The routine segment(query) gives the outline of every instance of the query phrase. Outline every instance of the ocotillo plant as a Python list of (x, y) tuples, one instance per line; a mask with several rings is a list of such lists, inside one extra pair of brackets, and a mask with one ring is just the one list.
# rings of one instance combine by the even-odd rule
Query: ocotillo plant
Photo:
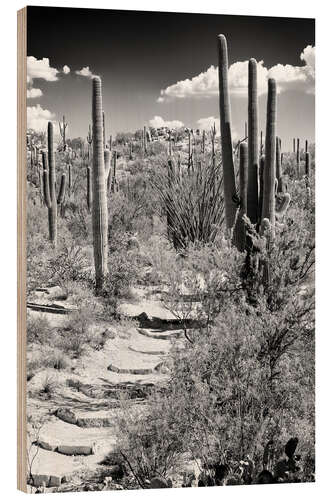
[(65, 116), (63, 116), (63, 120), (61, 124), (61, 122), (59, 122), (59, 126), (60, 136), (62, 137), (63, 145), (63, 149), (65, 152), (66, 148), (66, 128), (68, 127), (68, 123), (66, 123), (65, 118)]
[(268, 81), (267, 109), (266, 126), (265, 155), (265, 161), (263, 183), (263, 194), (262, 219), (268, 219), (272, 229), (272, 233), (274, 233), (275, 221), (275, 176), (276, 132), (276, 83), (275, 79), (271, 78)]
[(212, 156), (214, 163), (215, 161), (215, 146), (216, 130), (215, 121), (212, 128), (211, 126), (211, 133), (212, 151)]
[(258, 181), (258, 165), (259, 161), (258, 142), (258, 106), (257, 83), (257, 63), (255, 59), (250, 59), (248, 67), (248, 159), (247, 210), (247, 214), (252, 224), (256, 224), (258, 219), (258, 198), (259, 194)]
[(246, 244), (246, 228), (244, 218), (247, 212), (247, 197), (248, 175), (248, 149), (246, 143), (240, 143), (240, 154), (239, 177), (240, 204), (236, 222), (233, 235), (233, 241), (238, 250), (242, 252), (245, 250)]
[(172, 154), (172, 137), (170, 132), (169, 131), (168, 144), (168, 154), (171, 158)]
[(93, 193), (92, 204), (92, 223), (94, 251), (95, 275), (97, 294), (102, 291), (108, 271), (108, 219), (106, 189), (103, 151), (103, 124), (102, 101), (102, 85), (100, 77), (94, 77), (92, 83), (92, 123), (93, 145), (93, 155), (92, 188)]
[(146, 126), (144, 126), (143, 131), (143, 153), (146, 154), (147, 154), (147, 143), (146, 145), (147, 139)]
[(190, 170), (193, 166), (193, 154), (192, 141), (192, 137), (191, 130), (189, 130), (188, 133), (188, 170)]
[(205, 142), (206, 134), (205, 130), (203, 130), (202, 137), (202, 146), (201, 151), (204, 155), (205, 151)]
[(224, 35), (218, 35), (218, 48), (219, 100), (220, 114), (222, 161), (223, 167), (225, 216), (227, 228), (231, 230), (234, 225), (237, 206), (237, 201), (235, 204), (236, 190), (236, 184), (234, 166), (232, 141), (231, 132), (231, 117), (228, 84), (228, 59), (227, 42)]
[(57, 243), (57, 203), (62, 204), (64, 200), (65, 186), (66, 178), (64, 174), (62, 176), (58, 199), (58, 201), (56, 195), (56, 188), (55, 184), (56, 180), (54, 151), (53, 144), (53, 126), (52, 122), (48, 122), (48, 170), (44, 169), (43, 174), (44, 200), (48, 210), (49, 234), (49, 239), (55, 247)]

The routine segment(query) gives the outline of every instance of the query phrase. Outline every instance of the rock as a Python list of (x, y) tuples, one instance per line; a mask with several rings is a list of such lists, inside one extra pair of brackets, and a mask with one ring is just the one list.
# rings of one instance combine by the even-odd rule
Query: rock
[[(56, 439), (51, 439), (47, 436), (40, 436), (36, 442), (36, 445), (48, 451), (54, 451), (57, 447), (59, 444)], [(53, 440), (53, 444), (52, 442)]]
[(59, 476), (55, 476), (51, 475), (50, 478), (49, 483), (49, 487), (59, 487), (63, 481), (63, 478)]
[(56, 452), (66, 455), (73, 456), (82, 455), (86, 456), (94, 454), (93, 448), (91, 446), (69, 445), (61, 445), (56, 448)]
[(33, 486), (38, 487), (43, 486), (47, 487), (49, 485), (50, 477), (50, 476), (42, 474), (32, 474), (32, 481), (31, 481)]
[(77, 418), (74, 413), (70, 410), (65, 408), (60, 408), (56, 410), (55, 415), (60, 419), (67, 423), (73, 424), (76, 425), (77, 423)]
[(170, 488), (172, 487), (172, 481), (169, 479), (167, 480), (163, 478), (155, 477), (151, 479), (150, 483), (150, 487), (151, 489)]

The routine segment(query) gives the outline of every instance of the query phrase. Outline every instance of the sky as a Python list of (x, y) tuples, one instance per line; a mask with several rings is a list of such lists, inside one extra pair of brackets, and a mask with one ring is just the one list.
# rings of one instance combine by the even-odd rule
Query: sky
[(183, 125), (192, 128), (209, 128), (214, 122), (218, 125), (217, 35), (221, 33), (227, 37), (229, 58), (229, 82), (233, 135), (235, 139), (243, 137), (247, 113), (247, 70), (249, 58), (254, 57), (258, 63), (259, 127), (264, 131), (268, 76), (276, 78), (278, 91), (278, 108), (277, 133), (281, 138), (286, 150), (291, 147), (293, 137), (315, 141), (315, 21), (308, 19), (145, 12), (66, 8), (28, 7), (28, 59), (27, 64), (28, 96), (27, 105), (28, 127), (45, 131), (48, 120), (57, 121), (66, 116), (69, 137), (86, 137), (91, 117), (91, 91), (93, 74), (102, 77), (103, 99), (107, 135), (136, 130), (146, 125), (175, 127)]

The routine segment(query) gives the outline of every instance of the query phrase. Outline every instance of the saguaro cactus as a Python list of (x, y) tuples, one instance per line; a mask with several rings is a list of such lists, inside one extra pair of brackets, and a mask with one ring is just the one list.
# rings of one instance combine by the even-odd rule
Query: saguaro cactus
[(86, 196), (88, 212), (90, 213), (91, 209), (92, 201), (92, 191), (91, 172), (91, 168), (88, 166), (86, 170), (87, 184), (87, 198)]
[(224, 35), (218, 35), (218, 52), (219, 96), (220, 119), (222, 156), (224, 183), (224, 193), (225, 215), (227, 228), (232, 229), (234, 225), (237, 206), (235, 202), (236, 190), (236, 184), (233, 157), (233, 152), (231, 132), (231, 117), (228, 84), (228, 59), (227, 42)]
[(276, 173), (277, 185), (277, 189), (278, 193), (283, 191), (282, 180), (281, 161), (281, 143), (280, 139), (276, 136), (276, 162), (275, 160), (276, 166)]
[(257, 63), (255, 59), (250, 59), (248, 67), (248, 171), (247, 214), (252, 224), (256, 224), (258, 219), (258, 199), (259, 195), (258, 182), (258, 164), (259, 160), (258, 143), (258, 106), (257, 83)]
[(300, 140), (301, 139), (297, 138), (297, 144), (296, 159), (297, 177), (298, 179), (300, 176)]
[(71, 193), (72, 183), (72, 168), (71, 163), (68, 163), (68, 188), (69, 194)]
[(310, 152), (307, 151), (305, 154), (305, 173), (307, 180), (307, 184), (310, 178), (310, 167), (311, 157)]
[(275, 223), (275, 165), (276, 143), (276, 80), (271, 78), (268, 81), (267, 111), (266, 124), (265, 158), (265, 162), (263, 178), (263, 194), (262, 219), (267, 219), (270, 223), (273, 232), (274, 231)]
[(108, 219), (106, 189), (103, 150), (103, 123), (102, 100), (102, 85), (100, 77), (94, 77), (92, 83), (92, 122), (93, 144), (93, 159), (92, 182), (93, 199), (92, 200), (92, 221), (95, 270), (96, 290), (98, 294), (102, 290), (108, 270), (107, 262), (108, 258)]
[[(56, 182), (55, 163), (53, 143), (53, 126), (52, 122), (48, 122), (48, 170), (44, 169), (43, 174), (44, 201), (48, 209), (49, 235), (49, 239), (55, 247), (57, 243), (57, 203), (61, 204), (64, 202), (66, 177), (64, 173), (62, 176), (61, 183), (59, 192), (58, 201), (56, 195), (56, 188), (55, 184)], [(45, 164), (45, 157), (43, 161)]]
[(239, 251), (243, 252), (245, 250), (246, 242), (246, 230), (244, 218), (246, 214), (247, 200), (248, 190), (247, 192), (248, 174), (248, 152), (246, 143), (240, 143), (240, 160), (239, 169), (240, 205), (235, 226), (234, 233), (234, 243)]

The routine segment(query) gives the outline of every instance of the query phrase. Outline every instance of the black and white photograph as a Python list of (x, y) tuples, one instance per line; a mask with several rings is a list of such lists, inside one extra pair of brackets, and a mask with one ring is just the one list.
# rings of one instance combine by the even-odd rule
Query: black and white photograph
[(38, 493), (239, 486), (263, 485), (315, 482), (315, 198), (316, 152), (315, 119), (315, 18), (278, 17), (29, 6), (24, 9), (26, 36), (22, 83), (26, 97), (22, 176), (23, 209), (22, 302), (24, 402), (22, 467), (27, 493)]

